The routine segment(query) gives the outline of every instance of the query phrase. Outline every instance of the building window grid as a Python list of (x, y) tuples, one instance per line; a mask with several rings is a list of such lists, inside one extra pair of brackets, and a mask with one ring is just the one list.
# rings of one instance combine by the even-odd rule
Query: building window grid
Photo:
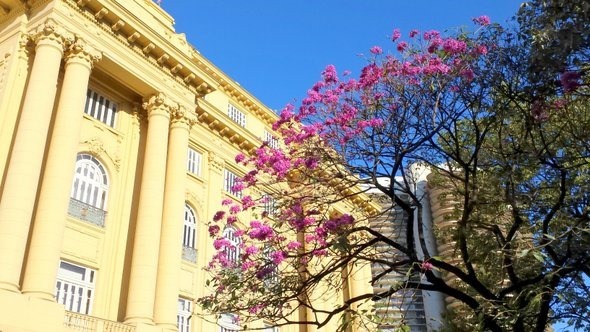
[(57, 302), (64, 305), (66, 310), (87, 315), (91, 313), (94, 293), (96, 271), (91, 269), (65, 262), (60, 261), (56, 284), (55, 297)]
[(279, 328), (278, 327), (267, 324), (265, 324), (265, 329), (262, 331), (267, 332), (279, 332)]
[(240, 110), (236, 107), (230, 103), (229, 105), (228, 103), (228, 111), (227, 113), (230, 119), (242, 127), (246, 127), (246, 117), (245, 113)]
[(200, 176), (201, 174), (202, 154), (199, 152), (191, 148), (188, 149), (187, 158), (187, 170), (191, 173), (195, 175)]
[(188, 261), (195, 263), (197, 259), (196, 240), (196, 231), (197, 227), (196, 216), (193, 209), (187, 204), (185, 204), (184, 222), (183, 235), (183, 245), (182, 258)]
[(240, 249), (241, 241), (239, 237), (237, 236), (236, 231), (233, 227), (226, 227), (223, 233), (223, 237), (229, 241), (229, 245), (224, 248), (225, 258), (226, 256), (227, 261), (231, 263), (235, 266), (239, 263)]
[(272, 217), (276, 215), (277, 211), (277, 202), (275, 198), (268, 194), (264, 194), (262, 197), (263, 209), (264, 214), (268, 217)]
[(191, 330), (192, 305), (192, 301), (182, 298), (178, 299), (177, 322), (178, 332), (190, 332)]
[(70, 195), (70, 200), (68, 208), (68, 215), (81, 220), (91, 223), (100, 227), (104, 227), (106, 216), (106, 205), (108, 193), (108, 180), (106, 172), (101, 163), (92, 156), (87, 154), (79, 154), (77, 157), (75, 172)]
[(267, 143), (270, 148), (277, 149), (279, 148), (279, 141), (270, 131), (266, 130), (265, 129), (263, 141)]
[(226, 169), (224, 171), (224, 191), (239, 198), (243, 197), (242, 196), (242, 192), (241, 191), (233, 190), (234, 187), (239, 180), (239, 177), (234, 173)]
[(117, 110), (117, 104), (104, 96), (88, 88), (84, 112), (90, 116), (102, 122), (111, 127), (114, 127)]
[(233, 314), (221, 314), (221, 315), (218, 321), (218, 324), (220, 328), (219, 331), (222, 332), (236, 332), (240, 330), (239, 324), (238, 326), (237, 323), (237, 316)]

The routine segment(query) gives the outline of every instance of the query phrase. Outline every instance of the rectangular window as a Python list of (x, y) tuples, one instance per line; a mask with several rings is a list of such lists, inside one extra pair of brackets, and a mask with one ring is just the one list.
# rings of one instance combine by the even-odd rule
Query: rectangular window
[(243, 127), (247, 126), (246, 125), (246, 115), (232, 104), (228, 104), (228, 116), (236, 123)]
[(58, 272), (55, 295), (57, 302), (63, 304), (66, 310), (87, 315), (91, 313), (93, 300), (94, 296), (95, 278), (96, 271), (91, 269), (76, 265), (67, 262), (61, 261)]
[(221, 314), (221, 315), (218, 321), (218, 325), (220, 326), (220, 332), (236, 332), (240, 330), (240, 326), (236, 324), (238, 323), (238, 318), (236, 315), (229, 313), (225, 313), (227, 314)]
[(265, 327), (264, 332), (279, 332), (279, 328), (274, 326), (268, 325), (270, 324), (265, 324)]
[(262, 198), (263, 207), (263, 211), (268, 217), (272, 217), (276, 215), (276, 207), (277, 203), (275, 199), (270, 195), (268, 194), (264, 194)]
[(84, 112), (89, 115), (111, 127), (114, 127), (117, 110), (117, 104), (104, 96), (92, 90), (88, 89), (87, 92), (87, 97)]
[(242, 192), (238, 190), (235, 190), (235, 185), (240, 182), (238, 181), (239, 177), (234, 173), (226, 169), (224, 171), (224, 191), (233, 195), (240, 198), (242, 197)]
[(202, 154), (191, 148), (188, 149), (187, 164), (187, 170), (191, 173), (200, 177), (201, 173)]
[(190, 332), (191, 330), (192, 303), (192, 301), (182, 298), (178, 299), (177, 322), (178, 332)]
[(279, 142), (277, 138), (273, 136), (273, 134), (267, 130), (265, 130), (264, 137), (264, 142), (267, 142), (269, 147), (275, 149), (277, 149), (279, 146)]

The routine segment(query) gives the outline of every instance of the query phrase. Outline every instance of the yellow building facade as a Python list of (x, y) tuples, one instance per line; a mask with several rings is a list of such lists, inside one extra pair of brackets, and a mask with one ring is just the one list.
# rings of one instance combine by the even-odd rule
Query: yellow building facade
[[(202, 269), (214, 252), (205, 225), (219, 207), (223, 196), (232, 197), (230, 189), (235, 178), (246, 172), (233, 161), (236, 153), (252, 150), (272, 135), (271, 126), (277, 116), (206, 59), (186, 41), (185, 35), (174, 32), (173, 19), (151, 0), (0, 0), (0, 331), (232, 331), (240, 328), (229, 314), (219, 318), (201, 319), (192, 301), (205, 294), (205, 273)], [(312, 331), (312, 327), (281, 327), (280, 331)], [(368, 290), (368, 285), (353, 287), (360, 292)], [(266, 331), (279, 331), (268, 325)]]

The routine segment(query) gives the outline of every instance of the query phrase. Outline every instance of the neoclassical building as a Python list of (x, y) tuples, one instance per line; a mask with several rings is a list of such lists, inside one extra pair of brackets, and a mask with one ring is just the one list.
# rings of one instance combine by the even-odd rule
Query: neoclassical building
[[(231, 314), (206, 320), (199, 318), (193, 300), (203, 295), (206, 276), (202, 269), (213, 253), (205, 224), (219, 208), (223, 197), (234, 197), (231, 188), (235, 179), (246, 171), (233, 160), (237, 153), (251, 150), (272, 137), (271, 125), (276, 115), (188, 44), (184, 35), (175, 32), (172, 18), (151, 0), (0, 0), (0, 331), (232, 331), (240, 328)], [(307, 327), (282, 327), (280, 331), (307, 331)], [(260, 322), (267, 332), (280, 330)], [(234, 230), (227, 229), (225, 233), (231, 240)]]

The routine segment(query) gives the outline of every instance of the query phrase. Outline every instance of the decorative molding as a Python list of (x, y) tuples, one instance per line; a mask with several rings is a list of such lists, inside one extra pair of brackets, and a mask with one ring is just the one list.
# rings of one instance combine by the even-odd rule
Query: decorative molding
[(83, 141), (82, 144), (85, 148), (84, 150), (88, 151), (93, 155), (101, 158), (110, 160), (116, 172), (119, 172), (121, 164), (121, 158), (118, 153), (112, 155), (108, 151), (104, 146), (104, 143), (102, 139), (98, 137), (93, 137), (88, 140)]
[(98, 51), (83, 40), (79, 38), (76, 38), (75, 42), (71, 44), (68, 50), (65, 58), (67, 63), (74, 61), (78, 61), (87, 64), (92, 68), (96, 62), (98, 62), (102, 57), (102, 53)]
[(171, 125), (177, 125), (186, 126), (186, 128), (190, 128), (196, 123), (197, 119), (196, 115), (192, 112), (191, 112), (186, 108), (178, 105), (178, 108), (171, 110)]
[(209, 166), (214, 170), (219, 171), (217, 172), (222, 172), (225, 166), (225, 162), (223, 158), (219, 157), (216, 153), (212, 152), (208, 152), (208, 158)]
[(50, 43), (62, 48), (63, 51), (67, 47), (74, 42), (74, 35), (62, 27), (53, 19), (49, 17), (44, 23), (37, 27), (35, 31), (31, 34), (31, 39), (38, 45), (41, 43)]
[(151, 96), (144, 102), (142, 106), (147, 112), (148, 116), (148, 120), (153, 115), (162, 115), (168, 117), (175, 111), (179, 109), (178, 103), (175, 103), (163, 93), (160, 92)]

